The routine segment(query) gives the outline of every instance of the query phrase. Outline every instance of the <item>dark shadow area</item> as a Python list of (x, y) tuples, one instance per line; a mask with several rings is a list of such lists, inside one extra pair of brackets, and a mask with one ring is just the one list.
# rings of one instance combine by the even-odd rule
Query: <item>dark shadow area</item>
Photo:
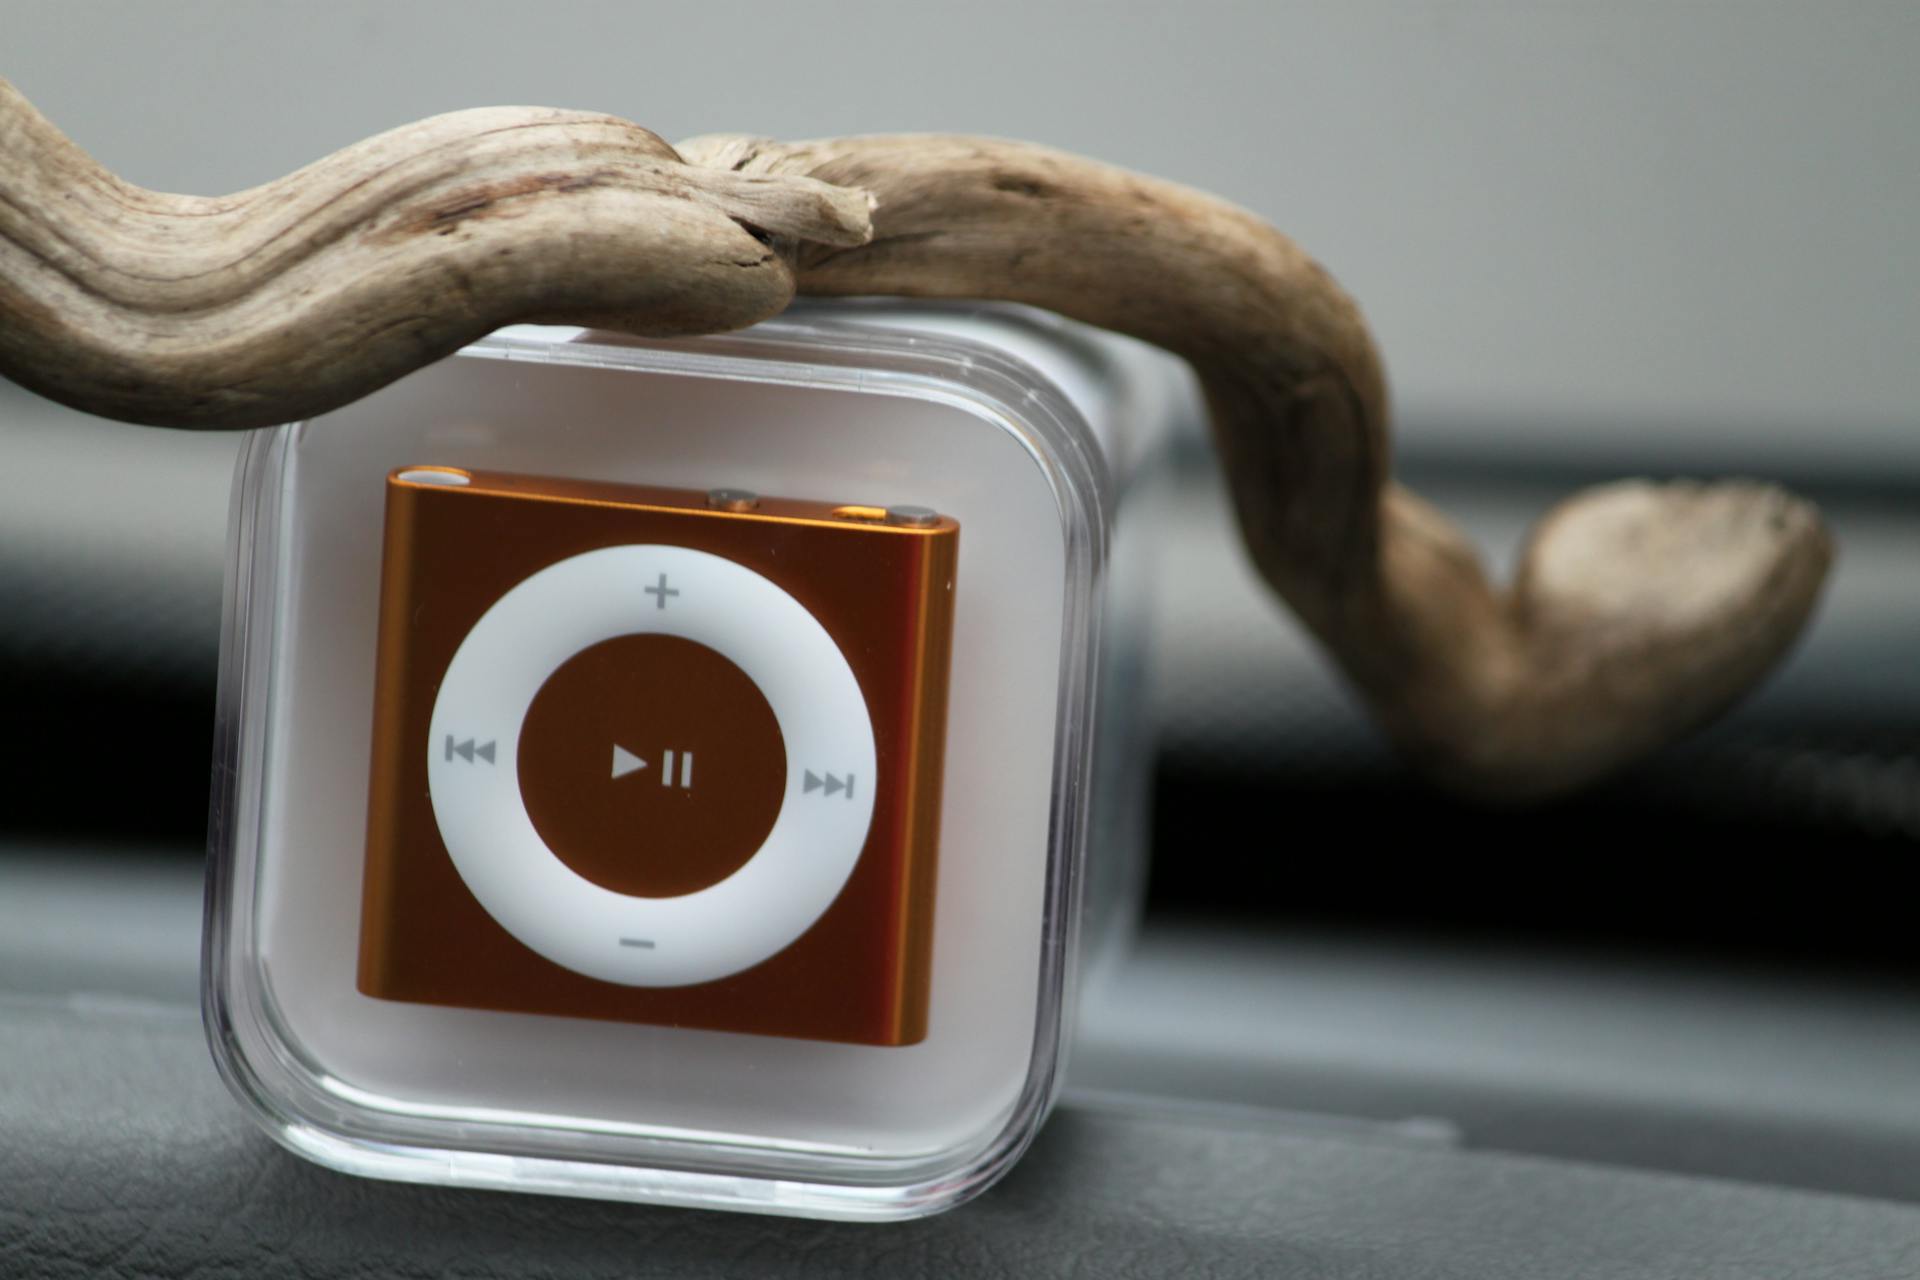
[(1916, 846), (1914, 778), (1920, 775), (1920, 726), (1811, 725), (1765, 737), (1725, 733), (1665, 753), (1618, 780), (1577, 796), (1513, 810), (1452, 799), (1384, 760), (1376, 767), (1323, 768), (1297, 761), (1237, 775), (1164, 760), (1157, 779), (1149, 910), (1257, 922), (1272, 928), (1380, 932), (1421, 940), (1500, 941), (1555, 947), (1604, 948), (1805, 972), (1842, 971), (1920, 982), (1908, 893), (1900, 889)]
[(8, 732), (0, 736), (0, 775), (7, 779), (5, 811), (0, 816), (0, 840), (158, 845), (196, 854), (204, 849), (214, 721), (214, 672), (209, 668), (200, 682), (123, 682), (98, 671), (72, 670), (0, 672), (8, 686)]

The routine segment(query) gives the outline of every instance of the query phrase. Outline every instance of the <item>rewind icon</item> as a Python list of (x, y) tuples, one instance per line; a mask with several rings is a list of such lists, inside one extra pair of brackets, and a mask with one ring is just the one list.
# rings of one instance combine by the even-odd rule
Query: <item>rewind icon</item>
[(490, 765), (496, 762), (496, 741), (492, 740), (477, 746), (474, 738), (470, 738), (457, 743), (453, 735), (449, 734), (445, 738), (444, 759), (450, 763), (456, 755), (471, 764), (477, 756)]

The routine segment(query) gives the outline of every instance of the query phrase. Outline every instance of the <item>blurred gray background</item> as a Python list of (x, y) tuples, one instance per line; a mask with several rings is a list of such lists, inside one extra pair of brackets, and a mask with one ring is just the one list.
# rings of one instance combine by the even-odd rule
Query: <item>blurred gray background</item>
[[(668, 5), (593, 3), (0, 3), (0, 70), (98, 159), (136, 183), (217, 193), (267, 181), (359, 138), (435, 112), (494, 103), (534, 103), (609, 110), (675, 138), (722, 129), (802, 136), (883, 130), (960, 130), (1033, 138), (1222, 192), (1289, 230), (1357, 295), (1377, 329), (1394, 384), (1402, 472), (1504, 560), (1538, 512), (1578, 485), (1625, 474), (1764, 474), (1821, 501), (1843, 542), (1839, 568), (1809, 639), (1738, 718), (1722, 775), (1657, 767), (1647, 777), (1695, 799), (1719, 787), (1721, 811), (1780, 794), (1920, 837), (1920, 379), (1920, 4), (1872, 3), (1219, 3)], [(0, 766), (16, 784), (0, 814), (59, 831), (67, 821), (59, 761), (94, 749), (93, 718), (205, 727), (212, 685), (231, 437), (159, 431), (88, 420), (0, 382), (0, 616), (0, 679), (26, 698)], [(1377, 739), (1313, 650), (1245, 567), (1204, 458), (1196, 458), (1168, 523), (1152, 710), (1174, 775), (1239, 778), (1259, 801), (1295, 764), (1322, 804), (1355, 803), (1329, 779), (1396, 780)], [(156, 825), (130, 804), (119, 831), (197, 842), (205, 758), (194, 738), (150, 775)], [(1207, 814), (1233, 811), (1212, 793), (1185, 799)]]
[[(1498, 557), (1550, 501), (1582, 483), (1637, 472), (1763, 473), (1819, 499), (1841, 536), (1841, 564), (1809, 638), (1759, 696), (1717, 729), (1593, 795), (1523, 814), (1460, 807), (1409, 782), (1241, 557), (1205, 458), (1193, 457), (1168, 498), (1150, 699), (1160, 735), (1149, 927), (1120, 993), (1083, 1027), (1079, 1085), (1376, 1119), (1437, 1115), (1471, 1144), (1920, 1200), (1920, 1130), (1910, 895), (1886, 891), (1920, 845), (1920, 120), (1920, 3), (1745, 2), (1009, 4), (216, 3), (0, 3), (0, 71), (103, 163), (145, 186), (210, 194), (266, 181), (370, 133), (461, 106), (533, 103), (613, 111), (675, 138), (721, 129), (799, 136), (890, 130), (964, 130), (1036, 139), (1221, 192), (1287, 228), (1357, 295), (1377, 329), (1393, 380), (1406, 473)], [(2, 978), (107, 989), (141, 967), (189, 1002), (228, 477), (235, 440), (89, 421), (0, 382), (0, 824)], [(104, 801), (92, 770), (116, 764)]]
[(1411, 443), (1464, 441), (1508, 450), (1617, 448), (1652, 465), (1713, 459), (1743, 470), (1855, 448), (1920, 465), (1920, 236), (1920, 4), (1761, 0), (1423, 4), (1392, 0), (1309, 3), (976, 3), (944, 6), (829, 0), (803, 4), (496, 3), (0, 3), (0, 69), (79, 142), (128, 179), (162, 189), (214, 194), (267, 180), (360, 137), (433, 112), (525, 102), (609, 111), (675, 138), (724, 129), (797, 136), (899, 130), (975, 131), (1042, 141), (1215, 190), (1290, 230), (1358, 296), (1379, 331)]

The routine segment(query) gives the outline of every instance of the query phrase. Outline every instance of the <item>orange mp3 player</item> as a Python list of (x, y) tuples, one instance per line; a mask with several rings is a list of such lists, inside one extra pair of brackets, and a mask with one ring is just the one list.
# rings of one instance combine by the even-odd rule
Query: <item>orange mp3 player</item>
[(926, 1035), (947, 685), (959, 528), (928, 509), (872, 507), (418, 466), (388, 476), (358, 987), (381, 999), (877, 1045), (910, 1045)]

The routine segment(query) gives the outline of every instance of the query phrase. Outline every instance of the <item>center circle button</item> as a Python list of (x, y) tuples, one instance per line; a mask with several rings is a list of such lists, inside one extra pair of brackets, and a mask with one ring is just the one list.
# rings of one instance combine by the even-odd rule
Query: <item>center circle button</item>
[[(492, 603), (456, 648), (437, 692), (425, 742), (429, 797), (447, 856), (476, 901), (506, 932), (545, 958), (585, 976), (630, 986), (683, 986), (725, 978), (772, 957), (814, 926), (846, 887), (868, 838), (879, 783), (872, 723), (859, 681), (826, 626), (780, 585), (740, 563), (690, 547), (635, 543), (590, 550), (540, 568)], [(765, 823), (772, 778), (779, 779), (771, 827)]]
[(536, 693), (522, 725), (517, 752), (518, 781), (532, 825), (556, 858), (588, 880), (622, 895), (669, 899), (695, 892), (730, 877), (760, 850), (780, 813), (788, 771), (785, 745), (775, 713), (760, 689), (736, 664), (706, 645), (679, 636), (655, 633), (621, 635), (589, 646), (562, 663)]

